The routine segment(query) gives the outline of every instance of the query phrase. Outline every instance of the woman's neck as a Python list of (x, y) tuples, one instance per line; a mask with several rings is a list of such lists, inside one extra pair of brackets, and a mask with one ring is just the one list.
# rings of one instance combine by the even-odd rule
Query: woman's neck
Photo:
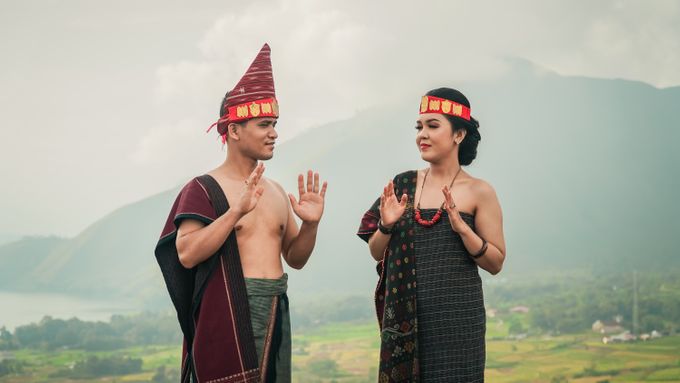
[(460, 166), (459, 162), (457, 157), (452, 157), (444, 159), (441, 161), (435, 162), (431, 162), (429, 168), (429, 173), (432, 178), (439, 180), (452, 179), (459, 170)]

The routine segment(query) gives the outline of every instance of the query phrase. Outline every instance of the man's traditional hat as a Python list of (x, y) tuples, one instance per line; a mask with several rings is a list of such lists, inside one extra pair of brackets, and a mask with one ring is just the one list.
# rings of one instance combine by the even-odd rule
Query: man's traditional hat
[(270, 56), (271, 50), (268, 44), (264, 45), (244, 75), (232, 90), (227, 93), (222, 108), (224, 113), (217, 122), (212, 125), (208, 130), (216, 125), (219, 134), (225, 137), (229, 123), (244, 121), (253, 118), (272, 117), (276, 118), (279, 116), (278, 103), (276, 99), (272, 68)]

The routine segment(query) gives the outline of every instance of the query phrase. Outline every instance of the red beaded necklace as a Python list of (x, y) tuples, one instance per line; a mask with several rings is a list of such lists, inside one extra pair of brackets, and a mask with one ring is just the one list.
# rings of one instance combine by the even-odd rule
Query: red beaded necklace
[[(422, 219), (420, 211), (420, 200), (422, 197), (424, 186), (430, 169), (428, 168), (424, 176), (423, 183), (421, 186), (421, 193), (420, 193), (417, 205), (415, 208), (415, 218), (416, 222), (422, 226), (427, 227), (431, 227), (435, 225), (441, 218), (442, 213), (444, 205), (446, 201), (444, 201), (431, 220)], [(452, 180), (449, 186), (450, 190), (456, 178), (463, 167), (459, 167), (459, 168)]]

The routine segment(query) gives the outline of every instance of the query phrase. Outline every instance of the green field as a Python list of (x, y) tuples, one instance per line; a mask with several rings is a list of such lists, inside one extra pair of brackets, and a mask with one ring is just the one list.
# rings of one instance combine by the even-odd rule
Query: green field
[[(586, 383), (605, 382), (680, 382), (680, 335), (640, 343), (605, 345), (601, 343), (601, 336), (593, 333), (552, 337), (535, 336), (520, 340), (503, 340), (507, 333), (507, 324), (489, 320), (487, 338), (487, 360), (486, 381), (491, 382), (571, 382)], [(299, 382), (375, 382), (376, 366), (379, 345), (376, 326), (371, 323), (358, 325), (331, 325), (296, 336), (294, 362), (296, 369), (294, 375)], [(322, 379), (320, 367), (331, 365), (327, 361), (334, 361), (337, 368), (334, 379)]]
[[(507, 323), (491, 320), (488, 324), (487, 345), (487, 368), (486, 377), (488, 382), (576, 382), (581, 383), (612, 382), (680, 382), (680, 336), (672, 336), (645, 342), (603, 345), (598, 334), (587, 333), (548, 337), (544, 336), (531, 336), (522, 340), (506, 340)], [(293, 375), (295, 382), (375, 382), (378, 349), (379, 345), (376, 323), (353, 323), (331, 324), (297, 333), (294, 337)], [(0, 382), (80, 382), (92, 380), (72, 380), (61, 378), (50, 378), (49, 375), (93, 354), (75, 350), (62, 350), (50, 352), (33, 350), (20, 350), (12, 354), (16, 361), (23, 364), (24, 374), (1, 377)], [(150, 381), (160, 365), (175, 370), (179, 364), (180, 348), (176, 345), (129, 348), (112, 352), (94, 353), (101, 357), (118, 355), (143, 359), (143, 372), (132, 375), (98, 378), (96, 382), (129, 382)]]

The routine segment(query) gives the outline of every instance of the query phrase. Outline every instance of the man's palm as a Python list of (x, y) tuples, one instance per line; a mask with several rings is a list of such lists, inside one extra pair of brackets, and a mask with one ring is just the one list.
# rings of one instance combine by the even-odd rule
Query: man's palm
[(306, 188), (304, 177), (301, 173), (298, 177), (299, 203), (292, 194), (289, 194), (290, 201), (294, 212), (303, 222), (319, 222), (324, 211), (325, 195), (327, 187), (327, 182), (324, 182), (320, 190), (319, 185), (319, 173), (314, 173), (310, 170), (307, 175)]

